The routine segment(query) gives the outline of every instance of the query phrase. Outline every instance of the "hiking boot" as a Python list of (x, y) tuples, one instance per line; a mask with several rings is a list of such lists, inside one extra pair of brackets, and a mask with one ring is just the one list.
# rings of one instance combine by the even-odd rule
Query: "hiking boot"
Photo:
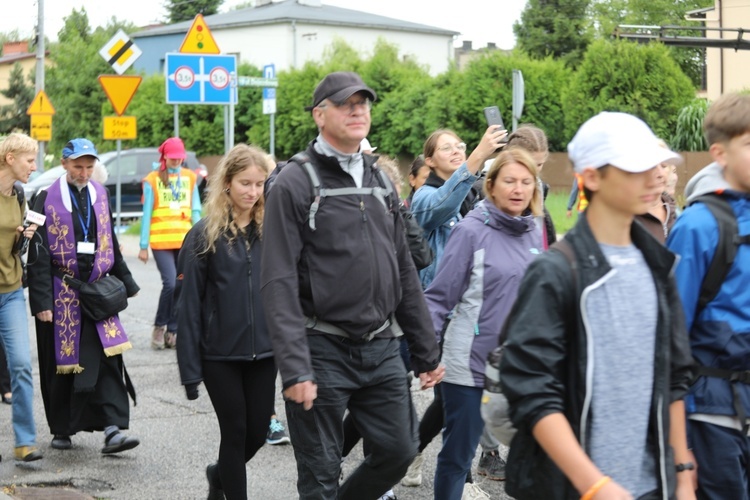
[(480, 488), (474, 483), (465, 483), (462, 495), (460, 500), (488, 500), (491, 498), (489, 494)]
[(422, 453), (418, 453), (411, 464), (408, 468), (406, 474), (401, 481), (402, 486), (413, 487), (420, 486), (422, 483), (422, 467), (424, 460)]
[(155, 350), (160, 350), (164, 349), (165, 345), (165, 335), (167, 328), (165, 324), (161, 326), (155, 326), (152, 333), (151, 347)]
[(482, 452), (477, 469), (477, 474), (484, 476), (491, 480), (498, 481), (505, 481), (505, 471), (506, 463), (500, 456), (498, 450), (495, 450), (490, 452)]
[(43, 458), (42, 453), (34, 446), (23, 446), (15, 448), (15, 458), (17, 461), (30, 462), (38, 460)]
[(164, 335), (164, 347), (167, 348), (172, 349), (176, 348), (176, 344), (177, 334), (176, 332), (167, 331)]
[(270, 422), (269, 430), (268, 430), (266, 442), (271, 445), (275, 445), (286, 444), (290, 443), (290, 439), (287, 434), (283, 425), (277, 418), (272, 418)]
[(209, 489), (207, 499), (210, 500), (225, 500), (225, 496), (222, 487), (218, 469), (218, 462), (213, 464), (209, 464), (206, 469), (206, 473)]

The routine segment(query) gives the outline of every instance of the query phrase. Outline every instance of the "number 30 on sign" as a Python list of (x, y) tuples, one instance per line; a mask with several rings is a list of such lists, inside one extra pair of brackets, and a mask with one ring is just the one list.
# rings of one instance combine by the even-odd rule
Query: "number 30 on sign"
[(137, 125), (135, 116), (105, 116), (103, 122), (104, 126), (103, 137), (106, 140), (136, 139), (137, 135)]

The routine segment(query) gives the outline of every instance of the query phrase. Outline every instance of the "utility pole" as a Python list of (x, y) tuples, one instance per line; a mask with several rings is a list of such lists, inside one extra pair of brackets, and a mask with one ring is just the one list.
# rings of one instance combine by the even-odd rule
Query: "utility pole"
[[(44, 22), (44, 0), (37, 0), (38, 4), (37, 37), (36, 63), (35, 86), (35, 95), (44, 89), (45, 67), (44, 69), (45, 55)], [(44, 171), (45, 142), (39, 141), (39, 149), (36, 162), (37, 167), (40, 171)]]

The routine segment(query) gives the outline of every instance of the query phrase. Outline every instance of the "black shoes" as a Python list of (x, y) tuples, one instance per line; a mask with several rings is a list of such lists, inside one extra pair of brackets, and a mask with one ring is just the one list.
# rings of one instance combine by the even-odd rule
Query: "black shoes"
[(62, 450), (67, 450), (71, 448), (72, 444), (70, 436), (64, 435), (54, 435), (51, 443), (51, 447), (55, 449)]
[(207, 500), (225, 500), (225, 496), (222, 488), (218, 470), (218, 463), (207, 465), (206, 474), (209, 488)]
[(123, 434), (119, 431), (115, 431), (105, 439), (105, 445), (102, 449), (102, 454), (113, 454), (118, 453), (132, 449), (138, 446), (140, 442), (136, 437), (129, 437)]

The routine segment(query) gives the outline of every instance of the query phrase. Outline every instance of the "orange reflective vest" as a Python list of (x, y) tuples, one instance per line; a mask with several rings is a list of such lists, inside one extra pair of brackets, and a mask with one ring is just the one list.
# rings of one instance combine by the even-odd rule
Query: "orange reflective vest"
[(169, 174), (169, 187), (163, 184), (158, 171), (154, 171), (147, 175), (144, 181), (150, 184), (154, 195), (154, 203), (150, 229), (149, 243), (151, 248), (157, 250), (180, 249), (187, 233), (192, 226), (192, 197), (197, 179), (196, 174), (185, 168), (181, 168), (179, 174)]
[(577, 209), (579, 213), (583, 212), (588, 206), (588, 201), (585, 195), (584, 188), (583, 180), (582, 175), (576, 174), (576, 178), (578, 187), (578, 200)]

